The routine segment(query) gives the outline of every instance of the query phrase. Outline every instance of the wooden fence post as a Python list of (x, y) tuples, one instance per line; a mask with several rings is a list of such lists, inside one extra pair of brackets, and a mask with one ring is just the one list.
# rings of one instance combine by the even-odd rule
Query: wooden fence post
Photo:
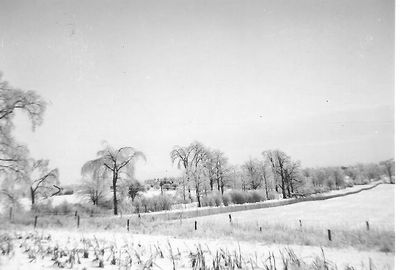
[(230, 213), (229, 216), (229, 222), (232, 223), (232, 218)]
[(370, 229), (369, 221), (366, 221), (366, 228), (368, 232)]
[(37, 221), (38, 217), (36, 216), (35, 215), (34, 224), (34, 229), (36, 229), (37, 225)]
[(79, 228), (80, 224), (80, 217), (78, 214), (77, 219), (77, 228)]
[(332, 241), (331, 231), (332, 230), (328, 229), (328, 240), (331, 241)]
[(259, 231), (262, 232), (262, 227), (259, 227)]
[(299, 219), (299, 225), (301, 229), (302, 227), (302, 221), (303, 220)]
[(197, 221), (195, 221), (195, 230), (197, 230)]
[(131, 220), (127, 219), (127, 229), (128, 233), (130, 229), (129, 227), (130, 223), (129, 225), (130, 221)]

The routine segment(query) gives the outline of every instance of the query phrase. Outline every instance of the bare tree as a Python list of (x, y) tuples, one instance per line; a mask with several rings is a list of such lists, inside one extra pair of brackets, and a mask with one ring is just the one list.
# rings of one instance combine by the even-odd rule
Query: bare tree
[(390, 159), (385, 161), (380, 162), (380, 165), (383, 165), (385, 172), (389, 178), (390, 183), (393, 184), (394, 184), (394, 176), (395, 161), (394, 159)]
[(261, 179), (258, 167), (259, 161), (258, 161), (254, 159), (250, 159), (244, 163), (242, 167), (243, 170), (246, 175), (248, 180), (247, 182), (251, 190), (252, 189), (256, 189), (261, 186)]
[(173, 164), (177, 161), (177, 165), (178, 169), (184, 168), (184, 172), (185, 176), (182, 182), (183, 192), (183, 200), (186, 201), (186, 186), (188, 186), (188, 190), (189, 198), (191, 201), (191, 196), (189, 182), (190, 184), (190, 164), (191, 152), (194, 150), (190, 147), (187, 147), (175, 146), (171, 152), (170, 155), (171, 160)]
[(109, 185), (107, 184), (107, 180), (110, 176), (110, 174), (106, 167), (101, 165), (99, 161), (98, 167), (97, 165), (91, 169), (85, 168), (85, 166), (82, 167), (81, 172), (83, 183), (80, 188), (79, 194), (80, 193), (84, 195), (88, 195), (93, 205), (98, 205), (106, 196), (106, 194), (109, 189)]
[(11, 132), (14, 127), (13, 121), (16, 112), (19, 111), (24, 113), (29, 117), (33, 130), (42, 123), (44, 111), (45, 111), (46, 105), (42, 98), (33, 91), (26, 91), (10, 86), (8, 82), (2, 79), (2, 75), (0, 72), (0, 174), (15, 174), (17, 179), (24, 176), (23, 175), (27, 173), (26, 169), (28, 169), (28, 149), (24, 146), (19, 145), (14, 139)]
[(272, 151), (265, 151), (262, 153), (266, 160), (270, 161), (272, 172), (274, 175), (275, 180), (277, 183), (279, 178), (280, 182), (278, 185), (282, 192), (283, 198), (291, 197), (291, 195), (294, 191), (294, 183), (298, 180), (297, 175), (300, 166), (299, 162), (292, 162), (290, 157), (282, 151), (278, 150)]
[(40, 195), (44, 197), (53, 196), (57, 194), (57, 190), (60, 191), (59, 184), (59, 174), (58, 169), (49, 169), (49, 160), (38, 160), (33, 162), (30, 174), (30, 188), (31, 202), (33, 206), (38, 195)]
[(194, 142), (189, 146), (192, 151), (192, 157), (190, 162), (190, 166), (192, 170), (193, 177), (198, 207), (201, 207), (200, 193), (201, 189), (200, 184), (201, 186), (202, 181), (201, 177), (204, 173), (205, 163), (207, 159), (207, 152), (205, 148), (202, 144), (198, 142)]
[(145, 191), (145, 188), (143, 184), (136, 180), (129, 182), (128, 185), (128, 195), (131, 199), (131, 200), (133, 204), (134, 200), (139, 193)]
[(261, 160), (258, 164), (258, 170), (264, 185), (264, 187), (267, 201), (269, 198), (269, 191), (271, 188), (272, 183), (271, 182), (270, 167), (267, 161), (261, 162)]
[(224, 155), (224, 153), (219, 150), (206, 150), (206, 155), (204, 165), (206, 169), (206, 173), (209, 179), (210, 187), (213, 191), (214, 184), (217, 183), (217, 190), (223, 194), (224, 190), (224, 187), (226, 183), (226, 175), (228, 168), (227, 164), (228, 159)]
[(118, 180), (123, 178), (127, 179), (133, 179), (135, 170), (135, 163), (139, 157), (140, 158), (146, 159), (143, 153), (131, 147), (124, 147), (117, 149), (115, 149), (108, 145), (106, 145), (105, 148), (97, 153), (98, 157), (99, 158), (86, 162), (82, 168), (82, 172), (89, 172), (97, 169), (103, 166), (111, 172), (112, 178), (113, 199), (114, 211), (114, 215), (118, 215), (117, 185)]

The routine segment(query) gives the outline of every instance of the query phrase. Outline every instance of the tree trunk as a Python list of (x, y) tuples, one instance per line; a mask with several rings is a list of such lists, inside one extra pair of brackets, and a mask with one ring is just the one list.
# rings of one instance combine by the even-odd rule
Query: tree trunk
[(114, 215), (118, 215), (118, 207), (117, 203), (118, 205), (117, 199), (116, 186), (118, 177), (117, 172), (114, 171), (113, 174), (113, 195), (114, 211)]
[(281, 186), (283, 198), (285, 199), (286, 197), (286, 190), (284, 178), (282, 176), (281, 182), (282, 186)]
[(269, 199), (268, 190), (267, 180), (265, 176), (264, 178), (265, 190), (266, 196), (267, 201)]
[(31, 198), (31, 202), (33, 206), (35, 203), (35, 192), (33, 188), (31, 187), (30, 186)]
[(193, 201), (191, 194), (191, 191), (189, 183), (188, 185), (188, 195), (190, 202), (194, 202)]
[(199, 209), (201, 207), (200, 194), (199, 186), (197, 184), (196, 187), (196, 195)]
[(391, 166), (387, 166), (387, 169), (389, 178), (390, 184), (394, 184), (394, 182), (392, 180)]

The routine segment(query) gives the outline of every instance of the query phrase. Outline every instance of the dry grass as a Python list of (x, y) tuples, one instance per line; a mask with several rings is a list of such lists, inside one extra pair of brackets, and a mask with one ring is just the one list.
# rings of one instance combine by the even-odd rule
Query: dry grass
[(197, 270), (216, 269), (262, 269), (269, 270), (308, 269), (323, 270), (337, 269), (335, 263), (326, 259), (323, 248), (320, 254), (307, 259), (301, 258), (290, 248), (281, 249), (278, 254), (271, 252), (262, 256), (245, 256), (242, 252), (240, 246), (234, 251), (222, 249), (211, 250), (208, 246), (197, 245), (195, 249), (187, 248), (183, 250), (172, 246), (169, 242), (167, 246), (160, 245), (146, 246), (138, 242), (127, 241), (123, 243), (102, 239), (98, 239), (94, 236), (89, 238), (83, 237), (71, 244), (69, 240), (62, 243), (54, 240), (50, 234), (28, 233), (0, 234), (0, 257), (5, 258), (9, 262), (14, 259), (20, 260), (25, 267), (30, 267), (38, 264), (54, 268), (73, 268), (77, 266), (84, 269), (88, 267), (119, 269), (193, 269)]

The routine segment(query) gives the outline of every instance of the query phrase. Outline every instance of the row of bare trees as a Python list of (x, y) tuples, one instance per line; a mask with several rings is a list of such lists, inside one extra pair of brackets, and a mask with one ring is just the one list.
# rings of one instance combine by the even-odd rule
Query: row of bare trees
[(176, 164), (178, 168), (183, 170), (182, 193), (184, 202), (187, 197), (192, 201), (192, 188), (194, 190), (198, 206), (201, 207), (201, 193), (205, 194), (208, 190), (213, 191), (216, 187), (219, 192), (224, 193), (226, 186), (234, 186), (234, 182), (238, 179), (238, 174), (241, 181), (241, 187), (243, 190), (250, 189), (257, 189), (263, 186), (265, 190), (266, 198), (269, 198), (269, 192), (273, 188), (278, 192), (282, 192), (284, 198), (290, 197), (296, 192), (296, 188), (302, 177), (299, 177), (300, 167), (300, 163), (296, 161), (292, 161), (290, 157), (282, 151), (278, 150), (262, 152), (264, 160), (251, 159), (246, 162), (238, 169), (228, 164), (228, 160), (222, 151), (209, 149), (199, 142), (194, 142), (187, 146), (175, 146), (170, 154), (172, 162)]

